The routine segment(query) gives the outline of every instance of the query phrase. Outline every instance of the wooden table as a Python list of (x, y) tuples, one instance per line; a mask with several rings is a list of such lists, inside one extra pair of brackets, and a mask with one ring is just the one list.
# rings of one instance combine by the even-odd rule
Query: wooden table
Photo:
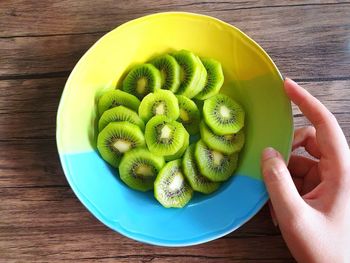
[[(350, 138), (350, 2), (326, 1), (241, 1), (237, 2), (223, 1), (194, 1), (190, 0), (176, 1), (165, 0), (155, 1), (51, 1), (0, 0), (0, 181), (0, 262), (60, 261), (147, 262), (294, 262), (279, 232), (272, 224), (266, 206), (259, 214), (237, 231), (217, 240), (206, 244), (183, 248), (164, 248), (139, 243), (124, 237), (110, 230), (95, 219), (79, 202), (68, 185), (59, 163), (55, 140), (55, 121), (58, 104), (65, 82), (74, 65), (87, 49), (104, 34), (124, 22), (150, 13), (174, 10), (196, 12), (213, 16), (237, 26), (262, 45), (274, 60), (284, 75), (295, 79), (321, 100), (337, 117), (348, 139)], [(295, 109), (295, 126), (305, 125), (308, 121)]]

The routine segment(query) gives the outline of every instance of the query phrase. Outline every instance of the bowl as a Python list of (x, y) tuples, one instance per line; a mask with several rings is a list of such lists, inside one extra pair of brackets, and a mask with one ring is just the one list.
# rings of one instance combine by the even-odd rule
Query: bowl
[[(192, 13), (170, 12), (145, 16), (123, 24), (105, 35), (94, 44), (79, 61), (68, 78), (61, 99), (57, 115), (57, 145), (61, 163), (68, 182), (78, 198), (91, 213), (105, 225), (127, 237), (146, 243), (164, 246), (186, 246), (202, 243), (219, 238), (235, 230), (255, 215), (267, 201), (268, 197), (260, 172), (260, 156), (263, 148), (269, 146), (274, 147), (281, 152), (285, 159), (289, 159), (293, 129), (291, 105), (283, 90), (283, 80), (276, 66), (264, 50), (255, 42), (237, 28), (212, 17)], [(225, 79), (221, 92), (230, 96), (236, 100), (244, 107), (246, 114), (246, 143), (240, 155), (239, 166), (230, 180), (224, 183), (217, 192), (207, 196), (197, 194), (184, 209), (165, 209), (153, 198), (153, 192), (142, 193), (130, 189), (119, 179), (117, 170), (112, 168), (100, 157), (96, 148), (96, 104), (100, 95), (107, 90), (114, 89), (118, 83), (132, 66), (144, 62), (157, 55), (186, 48), (200, 56), (214, 58), (222, 63)]]

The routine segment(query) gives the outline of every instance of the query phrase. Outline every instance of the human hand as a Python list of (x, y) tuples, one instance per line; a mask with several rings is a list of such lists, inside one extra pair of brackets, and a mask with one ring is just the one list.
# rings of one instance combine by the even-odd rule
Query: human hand
[(282, 234), (292, 254), (298, 262), (311, 263), (315, 262), (320, 263), (325, 262), (329, 263), (350, 262), (350, 151), (345, 137), (336, 119), (327, 109), (324, 105), (292, 80), (286, 79), (283, 85), (288, 96), (300, 109), (313, 125), (296, 130), (294, 135), (293, 148), (304, 147), (307, 152), (318, 160), (313, 160), (304, 156), (292, 155), (289, 161), (288, 169), (281, 155), (272, 148), (268, 148), (263, 151), (261, 163), (264, 180), (269, 193), (272, 206), (272, 212), (275, 216)]

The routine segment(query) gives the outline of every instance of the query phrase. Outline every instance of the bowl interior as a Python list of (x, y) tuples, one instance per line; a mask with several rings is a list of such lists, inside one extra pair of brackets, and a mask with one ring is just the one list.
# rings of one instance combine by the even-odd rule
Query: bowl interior
[[(102, 222), (113, 229), (129, 237), (148, 243), (170, 246), (180, 246), (200, 243), (217, 238), (237, 228), (255, 214), (267, 200), (267, 196), (260, 172), (260, 155), (263, 147), (272, 146), (279, 150), (287, 160), (289, 155), (293, 128), (291, 106), (282, 89), (283, 82), (280, 74), (270, 58), (257, 44), (239, 30), (214, 18), (187, 13), (162, 13), (136, 19), (121, 26), (101, 38), (81, 59), (72, 72), (66, 84), (60, 103), (57, 120), (57, 143), (63, 169), (72, 188), (84, 205)], [(221, 91), (235, 99), (243, 106), (246, 112), (246, 143), (240, 155), (239, 167), (232, 178), (221, 186), (219, 191), (209, 196), (197, 195), (185, 209), (164, 209), (152, 196), (152, 192), (142, 193), (131, 190), (119, 180), (117, 171), (108, 166), (99, 156), (96, 150), (96, 103), (99, 97), (104, 91), (115, 88), (128, 70), (134, 65), (145, 62), (157, 55), (181, 49), (188, 49), (200, 56), (214, 58), (222, 63), (225, 77), (225, 81)]]

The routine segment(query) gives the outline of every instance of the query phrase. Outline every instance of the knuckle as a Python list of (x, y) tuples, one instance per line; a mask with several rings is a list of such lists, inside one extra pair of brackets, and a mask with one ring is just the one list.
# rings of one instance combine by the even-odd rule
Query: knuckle
[(314, 126), (309, 126), (311, 125), (305, 127), (305, 132), (310, 136), (311, 135), (312, 136), (316, 134), (316, 130)]
[(278, 182), (282, 181), (289, 172), (284, 162), (278, 158), (274, 158), (267, 160), (263, 168), (263, 175), (265, 180), (273, 183), (274, 182)]

